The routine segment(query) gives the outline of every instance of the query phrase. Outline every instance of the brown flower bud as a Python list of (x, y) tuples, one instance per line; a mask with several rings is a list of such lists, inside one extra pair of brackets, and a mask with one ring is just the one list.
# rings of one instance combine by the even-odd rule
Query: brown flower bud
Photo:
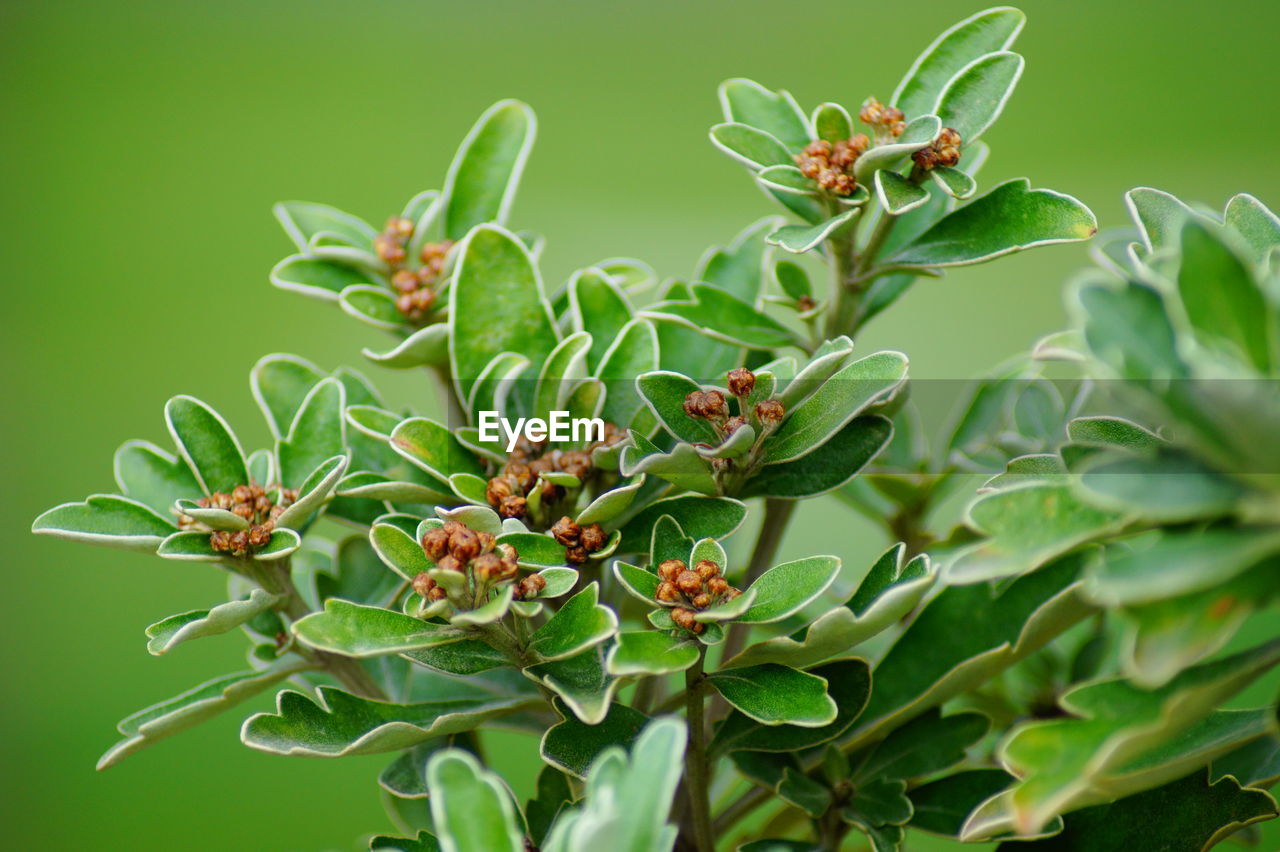
[(424, 243), (420, 252), (420, 260), (425, 264), (431, 264), (436, 263), (443, 265), (448, 252), (453, 245), (453, 241), (449, 240)]
[(449, 553), (437, 561), (437, 568), (444, 570), (462, 573), (465, 569), (465, 564), (456, 557)]
[(697, 562), (694, 569), (699, 576), (703, 581), (707, 581), (719, 575), (721, 571), (721, 567), (711, 560), (704, 559)]
[(249, 545), (255, 549), (264, 547), (270, 543), (272, 535), (272, 530), (265, 525), (255, 525), (249, 530), (248, 537)]
[(477, 557), (481, 551), (481, 544), (479, 538), (474, 531), (467, 527), (463, 527), (453, 532), (449, 539), (449, 551), (461, 561), (467, 562)]
[(608, 537), (602, 527), (597, 523), (593, 523), (581, 528), (580, 542), (581, 546), (589, 552), (593, 553), (604, 548), (607, 542)]
[(391, 279), (391, 284), (396, 291), (402, 294), (409, 294), (419, 288), (419, 278), (411, 271), (402, 269), (395, 272)]
[(512, 579), (517, 575), (519, 566), (518, 563), (518, 553), (515, 548), (505, 544), (500, 551), (495, 551), (499, 556), (502, 562), (502, 568), (501, 579)]
[(677, 575), (675, 582), (680, 591), (687, 595), (694, 595), (702, 591), (703, 585), (702, 580), (696, 572), (686, 569)]
[(252, 520), (254, 516), (255, 512), (254, 506), (247, 502), (242, 502), (234, 505), (231, 510), (232, 513), (245, 520)]
[(722, 593), (725, 600), (733, 600), (742, 594), (741, 590), (731, 586)]
[(674, 582), (677, 576), (687, 568), (684, 561), (677, 559), (670, 559), (664, 561), (659, 565), (657, 573), (662, 580)]
[(711, 605), (712, 599), (710, 595), (704, 592), (692, 598), (692, 603), (694, 607), (700, 610), (706, 608)]
[(774, 425), (778, 423), (783, 419), (785, 412), (783, 404), (777, 400), (764, 400), (756, 405), (755, 410), (755, 414), (761, 423), (768, 425)]
[(253, 507), (256, 513), (265, 515), (269, 514), (274, 505), (268, 497), (263, 495), (255, 497)]
[(520, 598), (524, 600), (535, 598), (546, 588), (546, 581), (542, 575), (535, 573), (524, 578), (520, 581), (518, 590)]
[(693, 391), (686, 396), (683, 403), (683, 409), (687, 416), (694, 419), (704, 419), (706, 415), (703, 413), (705, 393), (701, 391)]
[(236, 555), (242, 555), (248, 551), (250, 546), (249, 537), (249, 532), (241, 530), (232, 534), (230, 542), (230, 548), (232, 553)]
[(503, 498), (498, 507), (498, 512), (501, 517), (506, 518), (522, 518), (526, 516), (528, 511), (526, 498), (515, 495)]
[(559, 470), (576, 476), (581, 480), (586, 478), (591, 473), (593, 466), (590, 455), (586, 452), (575, 450), (570, 450), (561, 454), (558, 461)]
[(437, 585), (427, 593), (426, 598), (430, 601), (434, 602), (443, 600), (447, 598), (447, 592), (442, 586)]
[(503, 498), (507, 497), (512, 495), (514, 491), (512, 481), (506, 476), (493, 477), (489, 479), (486, 485), (486, 499), (491, 506), (496, 507), (500, 505)]
[(505, 570), (502, 558), (497, 553), (487, 553), (476, 558), (472, 565), (473, 574), (478, 580), (489, 582), (503, 578)]
[(426, 532), (422, 537), (421, 542), (424, 552), (428, 558), (437, 563), (448, 553), (450, 535), (442, 528), (434, 528)]
[(884, 112), (884, 106), (874, 97), (869, 97), (864, 102), (859, 112), (859, 119), (863, 124), (870, 125), (878, 125), (882, 120)]
[(211, 507), (226, 510), (230, 510), (234, 503), (234, 501), (230, 495), (220, 492), (216, 492), (210, 496), (210, 503)]
[(658, 601), (667, 602), (675, 602), (680, 598), (679, 591), (673, 582), (664, 581), (660, 583), (655, 593), (655, 597)]
[(756, 384), (756, 376), (751, 370), (744, 368), (737, 368), (728, 372), (727, 381), (728, 390), (735, 396), (742, 397), (749, 396)]
[(581, 535), (582, 530), (569, 516), (563, 516), (551, 526), (550, 531), (554, 539), (559, 543), (567, 547), (577, 545)]
[(221, 552), (226, 552), (231, 550), (231, 533), (227, 531), (214, 531), (210, 537), (210, 545), (213, 550)]
[(730, 584), (722, 577), (716, 576), (707, 580), (707, 590), (714, 596), (719, 596), (723, 594), (730, 588)]
[(483, 531), (476, 531), (476, 535), (480, 543), (481, 553), (484, 554), (493, 551), (496, 544), (496, 536), (491, 533)]
[(248, 485), (238, 485), (233, 489), (232, 498), (236, 503), (243, 503), (248, 502), (254, 498), (251, 490)]
[(685, 630), (699, 635), (704, 630), (704, 625), (695, 620), (693, 611), (682, 607), (678, 607), (672, 610), (671, 615), (674, 622), (677, 626)]
[(385, 230), (389, 235), (398, 240), (405, 241), (412, 237), (414, 230), (414, 223), (408, 218), (392, 216), (386, 222)]
[(566, 547), (565, 560), (570, 564), (579, 565), (585, 563), (588, 559), (589, 555), (585, 548), (579, 545)]
[(376, 254), (384, 263), (393, 266), (400, 264), (406, 258), (406, 252), (403, 246), (399, 242), (384, 233), (375, 238), (373, 243)]
[(739, 428), (748, 424), (746, 418), (739, 416), (735, 416), (728, 419), (724, 426), (724, 432), (726, 436), (730, 436), (736, 432)]
[(417, 574), (413, 579), (411, 584), (413, 591), (425, 599), (433, 589), (437, 587), (437, 583), (425, 571)]
[(727, 412), (727, 407), (725, 398), (723, 394), (716, 390), (712, 390), (705, 393), (703, 397), (703, 405), (702, 409), (705, 417), (712, 418), (716, 418), (724, 416)]
[(528, 464), (518, 461), (510, 461), (503, 468), (503, 474), (511, 480), (513, 485), (524, 494), (531, 487), (536, 477)]

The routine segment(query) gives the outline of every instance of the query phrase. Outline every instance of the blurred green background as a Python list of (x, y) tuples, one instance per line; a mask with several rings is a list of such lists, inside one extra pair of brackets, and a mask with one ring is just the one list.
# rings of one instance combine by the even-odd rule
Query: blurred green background
[[(82, 2), (7, 0), (0, 4), (0, 240), (5, 264), (3, 537), (12, 546), (5, 557), (0, 818), (5, 849), (348, 850), (362, 832), (387, 830), (373, 780), (385, 760), (301, 761), (258, 755), (236, 742), (240, 713), (232, 713), (98, 775), (93, 768), (121, 716), (243, 663), (244, 644), (232, 637), (193, 644), (162, 660), (146, 654), (141, 628), (162, 616), (218, 602), (223, 579), (212, 569), (30, 536), (29, 523), (45, 507), (111, 487), (111, 452), (126, 438), (165, 439), (160, 408), (170, 395), (190, 391), (219, 407), (251, 445), (267, 436), (248, 392), (247, 371), (267, 351), (295, 351), (327, 367), (360, 363), (359, 347), (384, 342), (332, 308), (269, 288), (266, 272), (290, 247), (269, 214), (272, 202), (292, 198), (327, 201), (379, 222), (415, 191), (439, 184), (456, 143), (482, 109), (501, 96), (525, 99), (539, 114), (539, 136), (512, 223), (547, 235), (544, 270), (550, 282), (606, 255), (637, 255), (665, 274), (687, 274), (704, 248), (772, 210), (742, 172), (709, 145), (705, 129), (718, 118), (715, 85), (742, 74), (794, 92), (803, 104), (889, 96), (902, 71), (938, 31), (981, 7), (975, 3), (737, 2), (554, 3), (304, 2)], [(1019, 48), (1030, 60), (1021, 87), (988, 141), (995, 151), (982, 183), (1022, 175), (1090, 203), (1104, 226), (1122, 223), (1121, 191), (1145, 183), (1218, 206), (1240, 189), (1280, 204), (1274, 47), (1280, 4), (1036, 0)], [(1072, 246), (1051, 248), (922, 283), (865, 334), (863, 346), (904, 349), (918, 378), (960, 378), (979, 371), (1061, 325), (1059, 286), (1086, 253)], [(785, 546), (788, 553), (836, 552), (863, 566), (884, 542), (855, 523), (834, 524), (828, 507), (803, 517)], [(424, 377), (367, 370), (397, 404), (431, 405)], [(535, 760), (535, 741), (508, 736), (498, 756), (500, 768)], [(528, 791), (528, 771), (514, 775), (518, 792)]]

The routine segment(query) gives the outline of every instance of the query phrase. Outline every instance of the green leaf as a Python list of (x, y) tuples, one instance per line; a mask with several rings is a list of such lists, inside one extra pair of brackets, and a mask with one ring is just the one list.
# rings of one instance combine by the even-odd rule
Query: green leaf
[(631, 505), (640, 489), (644, 485), (645, 479), (642, 475), (598, 495), (587, 507), (580, 511), (574, 521), (580, 525), (587, 525), (598, 522), (603, 523), (612, 520), (623, 512)]
[(247, 671), (218, 677), (166, 701), (150, 706), (122, 720), (116, 727), (125, 738), (114, 745), (98, 760), (97, 768), (101, 770), (117, 764), (125, 758), (166, 738), (195, 726), (271, 687), (278, 682), (314, 666), (310, 662), (291, 656), (279, 660), (265, 670)]
[[(883, 826), (898, 826), (906, 824), (913, 814), (911, 802), (905, 795), (906, 783), (900, 780), (878, 778), (867, 780), (858, 786), (851, 800), (841, 813), (845, 820), (865, 828), (877, 828)], [(875, 840), (875, 832), (868, 832)]]
[(889, 170), (876, 171), (874, 180), (877, 199), (888, 215), (897, 216), (913, 210), (927, 202), (930, 198), (928, 191), (920, 185)]
[(822, 595), (838, 575), (841, 563), (839, 558), (832, 556), (814, 556), (781, 564), (768, 570), (755, 581), (746, 592), (755, 592), (755, 601), (748, 610), (733, 620), (747, 624), (760, 624), (780, 621), (798, 612)]
[(642, 552), (649, 544), (655, 525), (662, 516), (670, 515), (688, 537), (723, 539), (733, 533), (746, 517), (746, 506), (739, 501), (731, 498), (684, 495), (655, 501), (629, 519), (622, 529), (623, 538), (618, 550), (622, 552)]
[(345, 389), (339, 380), (331, 377), (318, 382), (306, 395), (293, 419), (287, 436), (278, 442), (277, 453), (280, 463), (282, 484), (289, 488), (300, 488), (309, 475), (322, 463), (345, 452), (346, 442), (344, 410), (346, 403)]
[(417, 330), (388, 350), (381, 352), (365, 347), (361, 351), (364, 356), (380, 366), (391, 369), (410, 369), (423, 366), (442, 366), (448, 363), (448, 324), (443, 322), (433, 324)]
[(1145, 187), (1138, 187), (1125, 192), (1125, 201), (1131, 216), (1140, 229), (1148, 253), (1160, 248), (1176, 245), (1184, 222), (1198, 215), (1170, 193)]
[(1010, 829), (1025, 834), (1037, 832), (1055, 815), (1159, 786), (1269, 731), (1274, 710), (1213, 710), (1280, 661), (1280, 642), (1274, 642), (1191, 668), (1157, 690), (1144, 691), (1122, 679), (1090, 683), (1072, 689), (1059, 700), (1069, 717), (1024, 723), (1016, 727), (999, 749), (1000, 760), (1019, 779), (1012, 788), (983, 804), (968, 820), (961, 837), (967, 840), (986, 838)]
[(635, 377), (657, 369), (659, 365), (658, 336), (652, 324), (642, 319), (634, 319), (620, 329), (599, 362), (596, 377), (605, 382), (607, 391), (601, 415), (605, 421), (629, 427), (644, 405), (644, 401), (636, 387)]
[(1027, 656), (1092, 611), (1078, 596), (1083, 558), (1074, 554), (1020, 578), (997, 590), (985, 584), (948, 587), (930, 601), (878, 663), (875, 670), (875, 688), (857, 727), (842, 741), (847, 749), (873, 742), (892, 729), (982, 682)]
[(160, 656), (185, 641), (225, 633), (251, 620), (258, 615), (269, 610), (280, 601), (279, 597), (256, 587), (247, 599), (230, 601), (216, 606), (208, 610), (193, 611), (169, 617), (147, 627), (145, 633), (148, 639), (147, 648), (150, 654)]
[(534, 364), (541, 364), (558, 343), (559, 337), (551, 308), (545, 297), (542, 283), (533, 259), (517, 236), (496, 225), (482, 225), (471, 231), (459, 249), (457, 265), (449, 290), (450, 332), (449, 345), (454, 378), (461, 395), (466, 398), (483, 370), (495, 356), (505, 352), (518, 352)]
[(245, 722), (240, 738), (251, 748), (275, 754), (329, 757), (397, 751), (436, 737), (472, 730), (484, 721), (539, 706), (543, 702), (531, 683), (517, 676), (500, 683), (516, 685), (501, 692), (471, 682), (454, 685), (450, 697), (408, 704), (394, 704), (357, 697), (334, 687), (322, 686), (318, 689), (318, 702), (299, 692), (287, 689), (278, 694), (276, 713), (257, 713)]
[(1224, 216), (1226, 224), (1240, 234), (1250, 251), (1249, 259), (1257, 265), (1266, 261), (1269, 254), (1280, 242), (1280, 219), (1256, 198), (1246, 193), (1240, 193), (1230, 199), (1226, 207)]
[(1085, 500), (1105, 510), (1154, 521), (1177, 522), (1232, 514), (1246, 493), (1238, 482), (1219, 473), (1193, 458), (1173, 452), (1159, 452), (1155, 455), (1137, 456), (1106, 455), (1090, 459), (1078, 480), (1078, 489)]
[(908, 360), (902, 353), (887, 351), (872, 354), (847, 365), (825, 381), (821, 387), (793, 409), (787, 412), (787, 417), (766, 444), (763, 460), (768, 464), (800, 458), (821, 446), (848, 423), (871, 406), (891, 397), (906, 379)]
[(895, 90), (891, 103), (910, 116), (931, 111), (948, 82), (969, 63), (990, 53), (1010, 48), (1025, 23), (1025, 16), (1020, 10), (1008, 7), (999, 7), (980, 12), (954, 25), (941, 34), (915, 61)]
[(543, 363), (535, 385), (532, 416), (547, 420), (553, 410), (565, 410), (565, 403), (573, 386), (587, 376), (587, 353), (592, 341), (590, 335), (584, 332), (576, 332), (560, 342)]
[(293, 420), (305, 397), (325, 376), (314, 364), (298, 356), (278, 353), (265, 356), (258, 360), (250, 372), (250, 384), (252, 393), (270, 428), (272, 436), (279, 438), (286, 436)]
[(517, 550), (519, 564), (526, 567), (538, 568), (563, 566), (565, 562), (565, 547), (546, 534), (526, 532), (503, 533), (497, 538), (498, 543), (511, 545)]
[(413, 417), (402, 421), (392, 432), (391, 445), (395, 451), (418, 467), (442, 481), (447, 481), (454, 473), (483, 474), (484, 468), (471, 452), (459, 442), (447, 427), (427, 418)]
[(544, 661), (563, 659), (607, 640), (617, 632), (617, 618), (612, 610), (598, 603), (599, 584), (593, 582), (563, 604), (550, 620), (535, 632), (528, 645), (528, 650)]
[(1116, 287), (1109, 283), (1086, 282), (1076, 288), (1072, 295), (1085, 343), (1095, 358), (1121, 378), (1143, 381), (1184, 378), (1189, 372), (1177, 351), (1174, 331), (1159, 291), (1132, 281)]
[(417, 664), (449, 674), (465, 676), (510, 666), (511, 662), (505, 654), (493, 648), (481, 640), (464, 639), (446, 644), (404, 652), (402, 656)]
[(934, 112), (941, 120), (943, 125), (958, 130), (964, 145), (974, 143), (997, 119), (1021, 76), (1025, 63), (1020, 55), (1006, 51), (998, 51), (975, 59), (952, 77), (939, 96)]
[(445, 852), (524, 852), (523, 833), (518, 826), (514, 807), (509, 791), (498, 776), (484, 769), (471, 753), (451, 748), (434, 753), (427, 764), (426, 773), (432, 817)]
[(395, 297), (387, 288), (368, 284), (357, 284), (346, 287), (339, 295), (339, 305), (344, 313), (373, 327), (388, 330), (402, 329), (406, 324), (405, 318), (396, 305)]
[(382, 835), (373, 837), (370, 842), (370, 852), (440, 852), (441, 847), (436, 837), (424, 830), (420, 830), (415, 838), (401, 838)]
[[(490, 624), (499, 620), (507, 614), (513, 604), (514, 590), (513, 585), (505, 585), (497, 590), (492, 597), (473, 609), (457, 612), (450, 616), (449, 620), (452, 625), (460, 628)], [(438, 571), (435, 576), (438, 582), (443, 571)]]
[(588, 368), (595, 372), (621, 330), (632, 320), (633, 310), (629, 300), (623, 291), (609, 276), (599, 269), (592, 268), (576, 271), (568, 284), (569, 301), (574, 331), (587, 331), (591, 336), (592, 341), (588, 357)]
[(769, 133), (789, 148), (800, 149), (812, 141), (813, 136), (806, 117), (792, 96), (785, 90), (774, 92), (749, 79), (735, 78), (726, 81), (719, 86), (718, 95), (725, 120), (760, 129)]
[[(778, 246), (789, 252), (798, 254), (810, 251), (848, 224), (857, 216), (861, 206), (853, 206), (831, 218), (811, 226), (788, 225), (780, 228), (769, 235), (767, 239), (769, 244)], [(861, 205), (869, 198), (864, 188), (860, 187), (855, 195), (849, 197)]]
[(793, 331), (746, 302), (717, 287), (701, 283), (696, 283), (691, 286), (692, 301), (666, 301), (655, 304), (643, 310), (640, 315), (655, 321), (676, 323), (721, 341), (752, 349), (770, 349), (799, 344), (799, 340)]
[(574, 852), (590, 849), (608, 849), (612, 852), (670, 852), (676, 842), (677, 828), (668, 823), (672, 802), (682, 771), (686, 729), (682, 720), (666, 717), (651, 721), (636, 740), (628, 759), (619, 748), (609, 748), (596, 760), (587, 776), (584, 805), (561, 816), (541, 847), (544, 852)]
[(930, 775), (959, 763), (965, 758), (966, 750), (984, 737), (991, 726), (987, 717), (980, 713), (960, 712), (943, 717), (936, 708), (890, 733), (888, 737), (870, 750), (856, 768), (854, 779), (913, 779)]
[(293, 623), (291, 630), (305, 645), (323, 651), (359, 658), (401, 653), (448, 643), (464, 638), (459, 631), (375, 606), (365, 606), (338, 599), (325, 600), (323, 612), (314, 612)]
[(898, 622), (915, 609), (933, 584), (937, 571), (923, 554), (909, 561), (904, 560), (905, 545), (898, 544), (888, 550), (870, 569), (852, 598), (844, 605), (823, 614), (797, 635), (778, 637), (754, 644), (723, 666), (747, 665), (774, 662), (803, 668), (846, 653), (855, 646)]
[(620, 461), (620, 471), (627, 476), (651, 474), (669, 482), (683, 490), (712, 495), (718, 491), (711, 464), (693, 445), (681, 442), (676, 444), (670, 453), (664, 453), (654, 444), (636, 432), (631, 433), (631, 445), (624, 448)]
[(452, 240), (461, 240), (475, 226), (490, 222), (500, 225), (505, 222), (536, 133), (536, 121), (531, 108), (518, 101), (504, 99), (484, 112), (462, 142), (448, 172), (443, 193), (445, 204), (443, 220), (445, 237)]
[(370, 541), (379, 558), (389, 567), (404, 579), (410, 581), (419, 573), (433, 569), (435, 564), (428, 559), (418, 541), (399, 527), (389, 523), (375, 523), (370, 530)]
[(819, 727), (830, 724), (837, 717), (837, 704), (827, 693), (827, 681), (822, 677), (780, 665), (771, 663), (757, 666), (741, 667), (709, 674), (707, 680), (727, 702), (755, 721), (772, 726), (786, 724), (804, 727)]
[(613, 564), (612, 570), (620, 585), (628, 592), (638, 599), (648, 604), (652, 605), (656, 603), (656, 594), (659, 584), (659, 579), (653, 572), (627, 563), (617, 559)]
[(816, 107), (809, 122), (814, 129), (817, 138), (833, 143), (850, 139), (853, 135), (854, 131), (852, 118), (844, 107), (835, 103), (823, 103)]
[(1243, 354), (1259, 372), (1266, 374), (1271, 368), (1271, 334), (1273, 322), (1268, 309), (1267, 301), (1244, 262), (1232, 249), (1200, 222), (1191, 219), (1183, 226), (1181, 235), (1182, 259), (1177, 278), (1178, 290), (1186, 309), (1187, 318), (1200, 340), (1209, 347), (1221, 347), (1225, 342), (1228, 352)]
[(975, 769), (955, 773), (915, 788), (908, 793), (913, 809), (910, 826), (948, 837), (958, 836), (967, 817), (979, 804), (1009, 786), (1015, 779), (1000, 769)]
[(370, 248), (376, 233), (375, 229), (361, 219), (329, 205), (309, 202), (292, 201), (277, 203), (273, 208), (274, 215), (299, 250), (305, 252), (311, 247), (313, 239), (318, 235), (331, 235), (341, 238), (352, 246)]
[(1063, 830), (1053, 836), (1029, 842), (1009, 842), (999, 846), (999, 852), (1160, 852), (1164, 850), (1206, 850), (1217, 847), (1220, 840), (1253, 823), (1274, 818), (1278, 814), (1275, 799), (1263, 790), (1244, 789), (1233, 779), (1227, 778), (1208, 785), (1201, 770), (1179, 780), (1140, 794), (1077, 811), (1066, 816)]
[(166, 422), (180, 454), (187, 462), (206, 495), (215, 492), (231, 493), (237, 485), (247, 484), (249, 476), (244, 455), (240, 444), (223, 418), (206, 404), (190, 396), (178, 396), (169, 400), (165, 407)]
[(696, 643), (653, 631), (621, 632), (606, 659), (606, 670), (617, 677), (669, 674), (684, 671), (696, 663), (699, 653)]
[(973, 177), (961, 169), (944, 167), (930, 170), (930, 177), (935, 185), (949, 196), (961, 200), (969, 198), (976, 192), (977, 184)]
[[(931, 145), (942, 129), (942, 124), (936, 115), (924, 114), (912, 118), (899, 137), (893, 141), (877, 144), (855, 160), (855, 177), (859, 183), (870, 184), (880, 170), (892, 171), (902, 166), (909, 155)], [(885, 192), (879, 192), (883, 204)], [(893, 209), (885, 204), (886, 209)]]
[(945, 575), (950, 583), (968, 583), (1018, 575), (1032, 570), (1084, 543), (1122, 529), (1128, 518), (1096, 509), (1079, 499), (1068, 484), (1053, 479), (1031, 481), (981, 496), (968, 507), (967, 525), (987, 538), (959, 552), (945, 567)]
[(751, 169), (756, 170), (772, 165), (793, 164), (792, 155), (780, 141), (767, 132), (739, 123), (723, 123), (711, 127), (710, 137), (713, 144), (734, 159)]
[(65, 503), (48, 510), (35, 519), (32, 526), (33, 533), (144, 552), (154, 552), (165, 539), (176, 531), (176, 526), (147, 506), (133, 500), (115, 495), (92, 495), (82, 502)]
[(115, 479), (124, 496), (146, 505), (161, 515), (167, 514), (178, 499), (196, 497), (202, 489), (184, 461), (147, 441), (127, 441), (116, 452), (114, 458)]
[[(811, 748), (833, 740), (843, 735), (863, 710), (871, 689), (871, 680), (867, 663), (860, 659), (844, 659), (818, 667), (811, 673), (829, 682), (829, 696), (838, 709), (835, 719), (821, 727), (763, 724), (740, 712), (732, 712), (718, 728), (712, 742), (712, 751), (719, 754), (738, 750), (789, 753)], [(726, 675), (741, 670), (731, 668)], [(748, 672), (762, 667), (752, 667)]]
[(941, 219), (886, 260), (888, 264), (922, 268), (955, 266), (984, 262), (1006, 254), (1042, 245), (1083, 240), (1092, 236), (1097, 230), (1096, 221), (1091, 211), (1073, 197), (1047, 190), (1031, 189), (1028, 179), (1021, 178), (1008, 181)]
[(892, 421), (880, 415), (867, 415), (853, 419), (817, 450), (791, 461), (766, 465), (749, 479), (742, 493), (744, 497), (762, 496), (789, 499), (814, 496), (827, 493), (843, 486), (862, 470), (891, 440), (893, 429)]
[(783, 771), (783, 777), (777, 788), (778, 797), (797, 807), (813, 818), (821, 817), (831, 805), (833, 800), (831, 790), (820, 783), (787, 766)]
[(343, 291), (352, 286), (380, 283), (375, 275), (367, 271), (338, 262), (305, 255), (292, 255), (279, 262), (270, 272), (269, 281), (278, 288), (327, 301), (337, 301)]
[(577, 778), (585, 778), (590, 767), (603, 751), (612, 747), (629, 748), (639, 735), (648, 720), (648, 716), (625, 705), (617, 703), (611, 705), (605, 718), (597, 724), (589, 725), (582, 722), (573, 714), (565, 711), (557, 701), (557, 710), (561, 715), (562, 721), (550, 727), (542, 737), (540, 751), (543, 761)]
[(616, 691), (622, 684), (621, 680), (607, 671), (605, 665), (606, 649), (604, 645), (597, 645), (573, 656), (527, 667), (522, 671), (526, 676), (556, 693), (577, 718), (589, 725), (600, 724), (605, 718)]

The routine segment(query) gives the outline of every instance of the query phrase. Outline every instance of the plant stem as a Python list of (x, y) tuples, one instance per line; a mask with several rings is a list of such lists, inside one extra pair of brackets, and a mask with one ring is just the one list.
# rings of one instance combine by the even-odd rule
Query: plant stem
[[(765, 502), (764, 517), (752, 555), (742, 581), (742, 586), (744, 590), (757, 580), (772, 564), (796, 505), (796, 501), (768, 498)], [(733, 624), (730, 628), (720, 660), (728, 660), (742, 649), (750, 628), (744, 625)]]
[(856, 251), (852, 233), (843, 238), (833, 237), (829, 244), (831, 248), (834, 295), (834, 302), (828, 315), (827, 334), (828, 338), (847, 333), (851, 338), (858, 330), (861, 298), (870, 280), (867, 276), (899, 218), (882, 212), (871, 232), (866, 244), (860, 251)]
[(711, 822), (709, 789), (710, 785), (707, 749), (703, 675), (705, 659), (705, 646), (700, 646), (699, 658), (696, 664), (686, 671), (686, 702), (688, 733), (688, 744), (685, 755), (687, 792), (693, 826), (694, 842), (697, 852), (714, 852), (714, 839)]

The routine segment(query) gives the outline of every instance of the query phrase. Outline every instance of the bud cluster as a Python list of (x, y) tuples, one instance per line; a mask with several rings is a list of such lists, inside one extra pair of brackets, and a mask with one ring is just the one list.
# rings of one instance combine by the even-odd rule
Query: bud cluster
[(414, 234), (414, 223), (404, 217), (391, 217), (383, 230), (374, 240), (374, 248), (379, 258), (392, 269), (391, 284), (396, 293), (396, 307), (405, 318), (414, 323), (422, 323), (434, 307), (437, 295), (436, 286), (444, 273), (447, 257), (453, 242), (448, 240), (424, 243), (417, 259), (421, 265), (414, 268), (409, 265), (408, 246)]
[[(480, 602), (494, 586), (516, 580), (518, 573), (518, 552), (510, 545), (498, 545), (493, 534), (476, 530), (456, 521), (449, 521), (440, 527), (429, 530), (423, 535), (420, 543), (425, 555), (434, 562), (437, 569), (463, 574), (468, 580), (467, 587), (471, 592), (471, 602)], [(427, 572), (421, 572), (412, 579), (412, 589), (428, 602), (442, 601), (448, 597), (446, 589), (435, 581)], [(523, 599), (525, 591), (531, 590), (529, 597), (535, 596), (546, 583), (540, 576), (532, 575), (516, 583), (516, 595)]]
[(816, 140), (808, 144), (795, 158), (796, 163), (803, 175), (816, 183), (820, 189), (837, 196), (849, 196), (856, 190), (857, 184), (853, 172), (857, 158), (869, 148), (870, 141), (866, 135), (859, 133), (847, 140), (840, 140), (834, 143), (823, 140)]
[(550, 531), (555, 540), (566, 548), (566, 561), (572, 564), (581, 564), (586, 562), (590, 554), (603, 550), (609, 537), (597, 522), (582, 527), (567, 516), (563, 517), (550, 527)]
[(683, 560), (673, 559), (661, 562), (657, 571), (660, 581), (655, 597), (656, 601), (673, 606), (671, 617), (678, 627), (695, 634), (701, 634), (705, 628), (704, 624), (695, 620), (695, 613), (739, 596), (741, 592), (721, 576), (722, 568), (710, 560), (699, 560), (691, 570)]
[(727, 388), (737, 401), (738, 414), (730, 417), (730, 407), (724, 394), (720, 390), (694, 391), (685, 396), (682, 409), (689, 418), (710, 421), (723, 438), (727, 438), (739, 428), (753, 421), (764, 429), (771, 431), (782, 419), (785, 413), (784, 405), (776, 399), (761, 400), (748, 410), (748, 399), (755, 389), (757, 376), (747, 368), (736, 368), (727, 374)]
[(937, 137), (930, 146), (913, 153), (912, 158), (916, 166), (925, 171), (943, 167), (954, 167), (959, 163), (961, 154), (960, 149), (962, 142), (960, 134), (953, 128), (947, 127), (942, 129)]
[[(236, 531), (214, 530), (210, 531), (210, 545), (216, 551), (238, 557), (245, 556), (268, 545), (279, 517), (287, 507), (297, 500), (298, 492), (294, 489), (274, 488), (271, 492), (256, 483), (236, 486), (231, 493), (215, 492), (196, 501), (199, 507), (220, 509), (231, 512), (249, 523), (249, 529)], [(181, 529), (203, 530), (208, 528), (189, 516), (179, 515), (178, 524)]]
[[(548, 449), (546, 443), (534, 444), (522, 436), (499, 473), (488, 480), (486, 487), (486, 499), (501, 517), (525, 520), (529, 515), (528, 499), (541, 474), (556, 472), (570, 473), (583, 483), (596, 471), (590, 454), (595, 448), (613, 446), (625, 439), (625, 434), (613, 424), (606, 422), (604, 440), (592, 444), (585, 450)], [(542, 504), (553, 504), (564, 496), (564, 488), (550, 483), (543, 483), (540, 498)]]
[(902, 111), (894, 107), (886, 107), (874, 97), (869, 97), (863, 104), (859, 112), (859, 120), (865, 125), (886, 133), (896, 138), (901, 135), (906, 126), (905, 117)]

